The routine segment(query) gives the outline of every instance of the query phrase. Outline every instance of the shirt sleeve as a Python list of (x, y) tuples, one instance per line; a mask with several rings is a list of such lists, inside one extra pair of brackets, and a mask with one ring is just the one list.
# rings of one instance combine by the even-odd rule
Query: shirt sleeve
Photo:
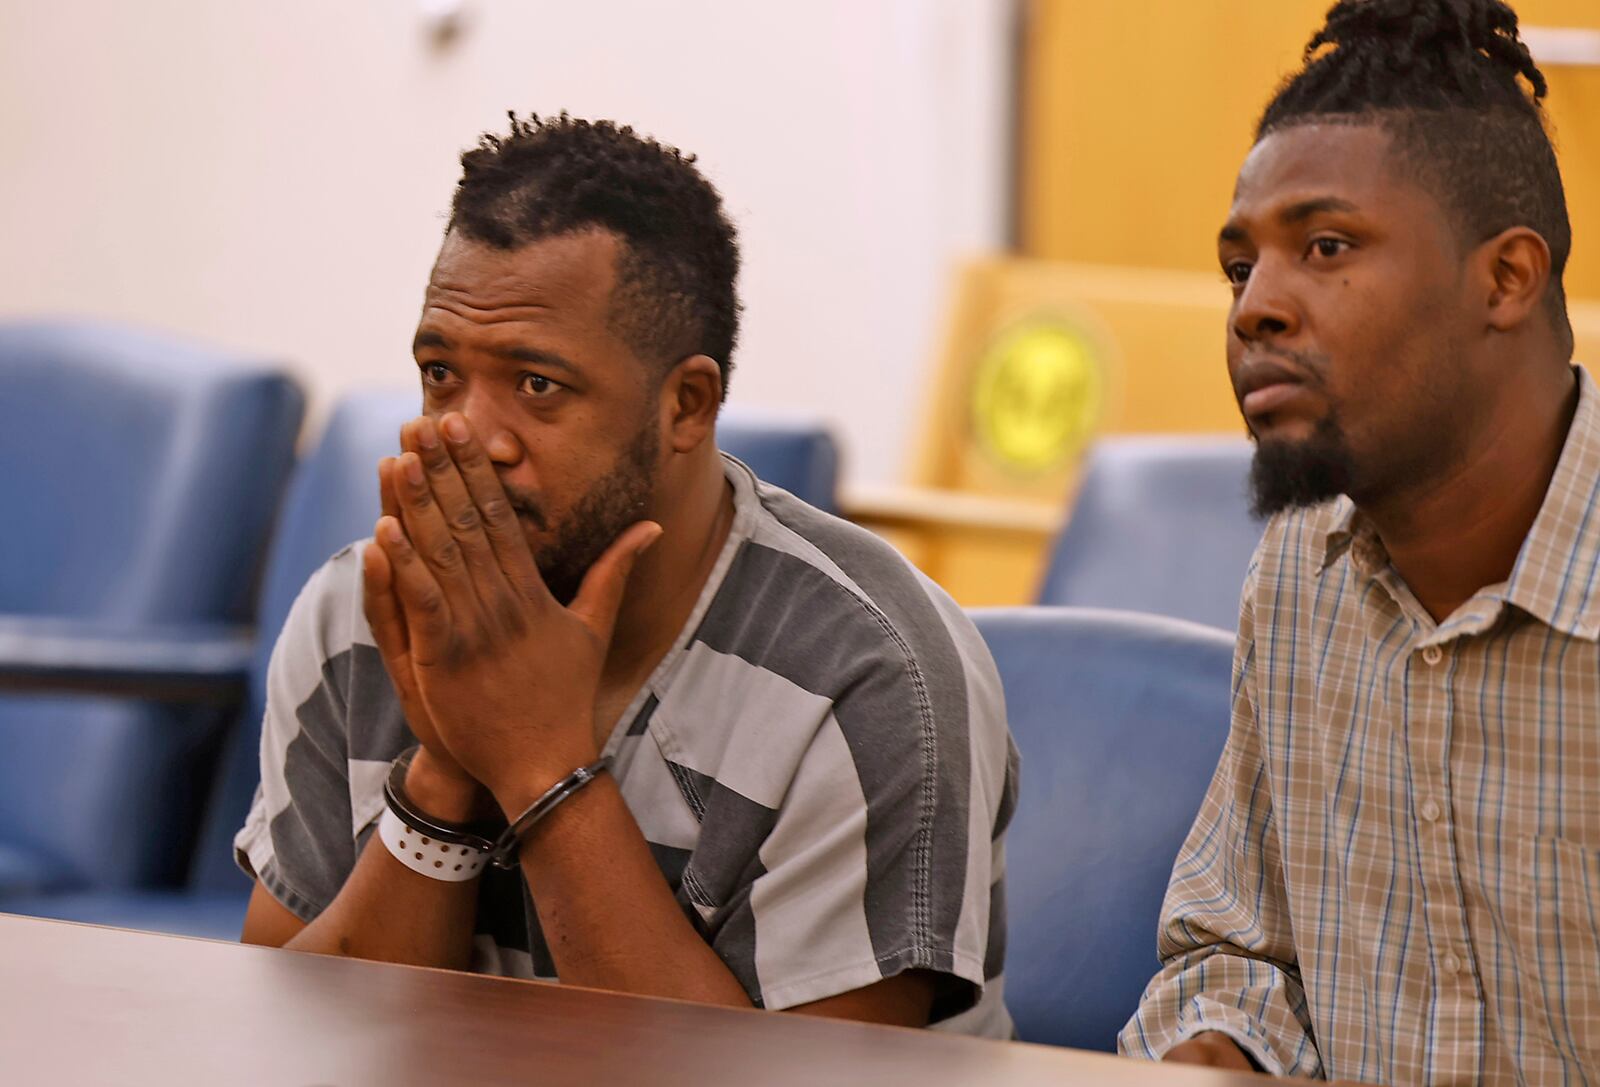
[(704, 843), (685, 872), (680, 896), (701, 914), (704, 935), (761, 1007), (785, 1009), (853, 991), (913, 969), (943, 975), (932, 1017), (937, 1023), (973, 1009), (997, 967), (1004, 941), (999, 832), (1014, 805), (1015, 768), (998, 676), (980, 638), (961, 616), (948, 622), (940, 678), (928, 678), (935, 666), (892, 639), (880, 638), (871, 650), (841, 666), (852, 672), (799, 757), (780, 804), (770, 811), (719, 786), (712, 790), (704, 822), (723, 834), (741, 824), (761, 827), (756, 858), (731, 885), (706, 886), (723, 867)]
[(359, 547), (351, 546), (335, 556), (308, 581), (294, 603), (270, 658), (261, 741), (261, 778), (247, 821), (234, 840), (235, 858), (240, 867), (300, 919), (310, 922), (333, 900), (355, 863), (348, 770), (346, 704), (340, 661), (350, 656), (349, 585), (359, 571)]
[(1282, 857), (1257, 724), (1253, 608), (1256, 569), (1253, 563), (1244, 590), (1235, 662), (1230, 735), (1196, 821), (1178, 857), (1163, 906), (1158, 945), (1162, 968), (1145, 992), (1135, 1014), (1118, 1039), (1123, 1054), (1157, 1060), (1180, 1042), (1209, 1031), (1232, 1037), (1267, 1073), (1319, 1079), (1323, 1073), (1299, 970), (1282, 871)]

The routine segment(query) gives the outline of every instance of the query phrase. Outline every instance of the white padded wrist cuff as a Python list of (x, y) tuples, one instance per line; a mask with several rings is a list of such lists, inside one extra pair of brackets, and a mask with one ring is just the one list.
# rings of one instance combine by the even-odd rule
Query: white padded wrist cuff
[(378, 834), (390, 853), (412, 870), (433, 879), (449, 882), (463, 882), (479, 877), (488, 861), (489, 852), (465, 846), (446, 844), (413, 831), (391, 810), (386, 807), (379, 819)]

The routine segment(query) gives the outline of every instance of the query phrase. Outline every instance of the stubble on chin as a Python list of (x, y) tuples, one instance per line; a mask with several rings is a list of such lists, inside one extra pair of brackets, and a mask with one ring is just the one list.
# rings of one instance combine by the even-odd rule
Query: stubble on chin
[(536, 562), (551, 594), (566, 606), (576, 595), (589, 568), (627, 527), (646, 517), (656, 485), (654, 465), (658, 444), (654, 431), (642, 430), (622, 455), (612, 470), (589, 490), (550, 532), (543, 532), (534, 548)]

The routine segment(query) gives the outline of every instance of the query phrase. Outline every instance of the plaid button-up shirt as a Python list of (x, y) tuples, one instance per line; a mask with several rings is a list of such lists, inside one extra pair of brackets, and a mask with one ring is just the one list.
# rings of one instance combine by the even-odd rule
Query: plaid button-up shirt
[(1403, 1084), (1600, 1084), (1600, 508), (1600, 391), (1579, 369), (1579, 404), (1546, 498), (1507, 581), (1484, 588), (1441, 623), (1435, 624), (1398, 576), (1373, 528), (1346, 500), (1273, 518), (1250, 569), (1242, 600), (1230, 737), (1196, 823), (1176, 862), (1159, 936), (1160, 970), (1120, 1040), (1125, 1053), (1153, 1058), (1203, 1030), (1227, 1033), (1271, 1072)]

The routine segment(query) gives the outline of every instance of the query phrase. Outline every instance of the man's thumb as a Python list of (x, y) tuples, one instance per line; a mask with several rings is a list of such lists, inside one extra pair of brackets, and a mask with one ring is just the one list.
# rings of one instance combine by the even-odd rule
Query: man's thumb
[(662, 527), (654, 521), (641, 521), (623, 531), (586, 573), (578, 592), (569, 607), (603, 641), (609, 643), (628, 579), (639, 556), (657, 541), (663, 533)]

